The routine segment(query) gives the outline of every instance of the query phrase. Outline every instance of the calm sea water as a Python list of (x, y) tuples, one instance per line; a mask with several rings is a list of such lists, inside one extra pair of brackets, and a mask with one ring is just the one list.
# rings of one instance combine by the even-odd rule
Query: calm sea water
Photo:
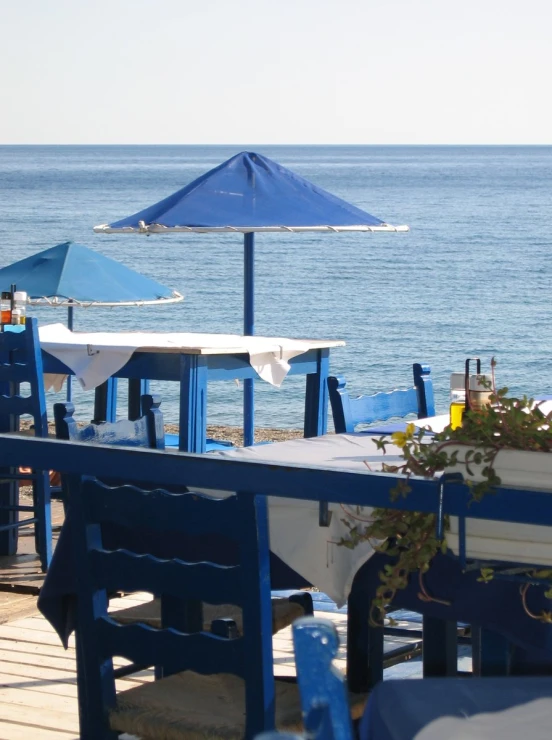
[[(484, 369), (496, 355), (498, 382), (517, 394), (552, 393), (552, 265), (552, 147), (205, 147), (165, 146), (53, 147), (0, 147), (0, 267), (66, 240), (73, 240), (97, 250), (185, 294), (185, 301), (175, 306), (76, 310), (75, 328), (242, 333), (243, 240), (241, 235), (95, 236), (91, 227), (126, 216), (163, 198), (242, 149), (253, 150), (270, 157), (322, 187), (389, 222), (411, 226), (408, 234), (257, 235), (256, 241), (256, 330), (258, 334), (346, 340), (347, 346), (332, 352), (332, 371), (345, 375), (353, 392), (374, 392), (410, 384), (412, 361), (431, 364), (439, 411), (447, 407), (449, 373), (462, 370), (466, 356), (481, 356)], [(260, 382), (256, 384), (256, 417), (258, 426), (301, 427), (304, 378), (287, 378), (279, 390)], [(242, 388), (232, 382), (209, 385), (209, 422), (241, 424)], [(175, 384), (157, 384), (167, 421), (177, 420)], [(34, 311), (42, 323), (65, 321), (65, 312), (57, 308)], [(90, 416), (91, 394), (79, 392), (75, 399), (82, 417)]]

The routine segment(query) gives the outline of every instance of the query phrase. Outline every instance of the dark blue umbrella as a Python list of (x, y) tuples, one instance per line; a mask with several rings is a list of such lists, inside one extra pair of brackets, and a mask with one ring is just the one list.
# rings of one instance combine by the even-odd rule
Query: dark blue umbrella
[[(392, 226), (320, 188), (275, 162), (256, 153), (242, 152), (201, 176), (171, 196), (133, 215), (115, 222), (94, 227), (96, 233), (151, 233), (193, 232), (197, 233), (234, 232), (244, 233), (244, 335), (254, 335), (254, 232), (272, 232), (409, 231), (407, 226)], [(253, 381), (246, 380), (244, 392), (244, 431), (246, 444), (252, 443), (253, 425)]]
[[(79, 244), (67, 242), (43, 251), (0, 269), (0, 290), (8, 290), (12, 284), (28, 294), (28, 303), (32, 305), (63, 306), (68, 307), (68, 328), (73, 329), (73, 307), (104, 306), (102, 307), (157, 305), (172, 303), (183, 300), (183, 296), (176, 291), (172, 290), (110, 258)], [(68, 379), (68, 399), (70, 400), (70, 384)]]

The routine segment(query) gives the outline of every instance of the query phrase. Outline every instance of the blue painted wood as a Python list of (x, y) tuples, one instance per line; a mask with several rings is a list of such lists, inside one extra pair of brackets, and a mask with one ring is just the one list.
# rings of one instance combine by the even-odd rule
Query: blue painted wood
[[(92, 423), (85, 426), (79, 426), (73, 417), (75, 406), (71, 403), (58, 403), (53, 406), (56, 437), (57, 439), (78, 442), (148, 448), (164, 450), (164, 427), (163, 416), (160, 408), (161, 400), (159, 396), (145, 395), (141, 397), (140, 406), (144, 412), (144, 416), (134, 421), (124, 420), (109, 422)], [(68, 494), (66, 483), (62, 479), (61, 494), (64, 508), (66, 511)]]
[[(143, 590), (153, 593), (157, 591), (180, 599), (184, 593), (193, 593), (198, 601), (214, 604), (234, 603), (240, 606), (243, 601), (242, 584), (242, 574), (237, 566), (222, 566), (205, 563), (189, 563), (178, 560), (162, 560), (150, 555), (134, 555), (125, 550), (120, 550), (116, 553), (97, 549), (90, 556), (90, 566), (95, 572), (103, 573), (102, 586), (109, 592), (121, 591), (127, 593)], [(94, 511), (99, 510), (96, 500), (93, 504)], [(103, 520), (113, 522), (113, 517), (109, 516)]]
[[(304, 427), (304, 436), (308, 438), (322, 435), (327, 432), (328, 383), (329, 367), (329, 350), (321, 350), (318, 357), (316, 373), (306, 375), (306, 393)], [(332, 515), (326, 502), (319, 502), (319, 527), (329, 527)]]
[[(244, 336), (251, 336), (255, 334), (254, 317), (254, 232), (244, 234)], [(244, 426), (244, 446), (250, 446), (254, 444), (254, 378), (244, 379), (243, 402)]]
[[(154, 469), (158, 485), (169, 485), (175, 480), (190, 487), (248, 491), (253, 494), (260, 490), (269, 495), (315, 501), (339, 501), (345, 504), (389, 508), (436, 513), (439, 503), (439, 484), (435, 480), (411, 479), (411, 492), (407, 498), (394, 502), (389, 499), (389, 492), (402, 477), (388, 474), (349, 472), (305, 466), (283, 465), (251, 462), (200, 455), (162, 455), (154, 451), (86, 446), (68, 447), (69, 443), (52, 440), (2, 436), (0, 447), (0, 467), (26, 465), (38, 469), (50, 466), (62, 472), (73, 473), (89, 472), (104, 478), (112, 477), (115, 465), (132, 472), (133, 479), (148, 481)], [(447, 487), (443, 502), (444, 513), (456, 516), (470, 516), (476, 518), (552, 526), (552, 511), (547, 491), (497, 488), (494, 495), (486, 497), (474, 507), (469, 489), (464, 485), (452, 483)]]
[(413, 367), (414, 383), (418, 393), (418, 418), (427, 418), (435, 415), (434, 389), (430, 375), (431, 370), (430, 366), (414, 363)]
[(181, 450), (200, 453), (205, 452), (206, 444), (207, 412), (207, 364), (204, 356), (197, 355), (180, 355), (180, 387), (179, 446)]
[(456, 676), (458, 668), (458, 650), (457, 623), (453, 621), (447, 621), (430, 617), (424, 615), (423, 622), (423, 677), (437, 677)]
[(178, 654), (181, 670), (192, 670), (197, 673), (204, 674), (229, 673), (243, 677), (245, 673), (245, 662), (242, 638), (232, 639), (225, 639), (208, 632), (184, 633), (171, 627), (159, 630), (140, 623), (122, 625), (103, 615), (96, 618), (95, 631), (104, 654), (123, 657), (146, 666), (164, 663), (163, 655), (168, 664), (172, 659), (172, 655)]
[(509, 640), (497, 633), (478, 626), (472, 626), (472, 649), (473, 671), (475, 676), (485, 677), (500, 676), (509, 676), (510, 670), (512, 655), (512, 645)]
[(95, 389), (94, 416), (94, 423), (100, 423), (106, 421), (111, 423), (116, 421), (117, 415), (117, 378), (111, 377), (106, 381)]
[[(328, 382), (329, 394), (336, 433), (353, 433), (359, 424), (368, 424), (393, 418), (400, 418), (415, 413), (420, 419), (435, 414), (432, 383), (429, 366), (416, 363), (413, 366), (414, 388), (382, 392), (369, 396), (350, 397), (343, 377), (329, 377)], [(356, 589), (363, 593), (362, 583), (355, 580), (348, 602), (347, 645), (349, 686), (355, 691), (368, 691), (383, 678), (383, 652), (384, 633), (393, 634), (393, 628), (377, 628), (369, 625), (369, 599), (365, 593), (357, 599)], [(428, 668), (438, 659), (429, 657), (447, 652), (446, 665), (452, 666), (451, 642), (445, 639), (446, 629), (437, 629), (433, 619), (432, 628), (423, 632), (427, 641), (424, 645)]]
[[(199, 444), (199, 425), (190, 421), (195, 414), (200, 423), (204, 424), (204, 435), (206, 439), (206, 418), (203, 405), (206, 401), (206, 385), (203, 393), (193, 393), (198, 406), (194, 407), (186, 396), (193, 378), (187, 370), (183, 372), (182, 364), (184, 355), (165, 353), (135, 352), (129, 360), (113, 377), (139, 380), (144, 378), (180, 382), (180, 449), (184, 451), (204, 452), (205, 439)], [(327, 418), (327, 393), (324, 383), (327, 373), (329, 350), (325, 349), (308, 351), (290, 360), (290, 375), (307, 375), (307, 392), (305, 400), (305, 422), (309, 435), (314, 429), (318, 434), (326, 432)], [(206, 373), (209, 380), (220, 380), (258, 378), (257, 374), (250, 365), (248, 354), (230, 355), (208, 355), (196, 359)], [(100, 386), (96, 391), (94, 421), (112, 420), (116, 419), (116, 390), (111, 386)], [(71, 370), (53, 356), (43, 351), (44, 372), (64, 374), (71, 374)], [(133, 391), (133, 416), (136, 410), (136, 392)], [(319, 380), (311, 377), (321, 373)]]
[[(117, 378), (132, 378), (139, 379), (148, 375), (150, 380), (161, 380), (178, 382), (180, 378), (180, 355), (169, 353), (135, 352), (124, 366), (113, 376)], [(248, 354), (239, 354), (232, 355), (204, 355), (209, 373), (209, 380), (243, 380), (247, 378), (258, 378), (256, 371), (251, 367)], [(320, 350), (313, 349), (289, 360), (290, 368), (288, 375), (304, 375), (317, 372), (318, 358)], [(43, 361), (45, 372), (64, 374), (72, 374), (71, 370), (64, 363), (43, 351)]]
[[(208, 452), (214, 450), (222, 450), (234, 447), (233, 443), (229, 441), (217, 440), (210, 438), (206, 438), (206, 451)], [(179, 435), (168, 433), (165, 436), (165, 448), (179, 448)]]
[(147, 379), (140, 379), (130, 378), (128, 381), (128, 419), (133, 421), (141, 417), (144, 413), (142, 409), (141, 398), (144, 395), (149, 395), (150, 391), (149, 387), (151, 382)]
[[(13, 432), (19, 430), (19, 420), (22, 415), (30, 416), (36, 436), (46, 437), (48, 433), (42, 362), (36, 318), (30, 318), (24, 327), (4, 327), (4, 331), (0, 332), (0, 432)], [(24, 477), (32, 481), (33, 493), (32, 506), (19, 505), (19, 481), (21, 477), (16, 466), (8, 462), (0, 472), (0, 550), (1, 554), (16, 554), (18, 541), (18, 532), (21, 527), (34, 525), (36, 550), (39, 555), (42, 570), (46, 571), (51, 559), (52, 549), (49, 466), (42, 469), (32, 468), (32, 473)], [(32, 516), (25, 519), (18, 518), (20, 512), (31, 512)]]
[[(229, 499), (207, 499), (195, 493), (164, 494), (130, 487), (112, 487), (106, 497), (106, 487), (96, 479), (74, 475), (68, 478), (70, 491), (73, 553), (78, 579), (78, 613), (77, 632), (79, 660), (77, 677), (81, 710), (81, 737), (85, 740), (112, 738), (107, 725), (107, 709), (115, 703), (112, 655), (122, 655), (137, 664), (158, 666), (165, 675), (188, 668), (203, 673), (232, 673), (244, 678), (246, 689), (246, 738), (251, 738), (257, 733), (274, 727), (274, 680), (272, 670), (272, 640), (267, 506), (265, 497), (236, 493)], [(240, 547), (240, 559), (237, 567), (227, 568), (204, 562), (201, 566), (172, 561), (162, 561), (147, 555), (103, 549), (102, 525), (112, 520), (112, 510), (122, 495), (127, 504), (129, 491), (134, 494), (143, 529), (150, 528), (152, 521), (168, 520), (168, 531), (194, 532), (198, 518), (205, 516), (205, 504), (209, 504), (208, 523), (219, 521), (218, 508), (225, 512), (226, 534), (233, 536)], [(121, 626), (107, 616), (107, 591), (116, 588), (124, 590), (129, 586), (133, 590), (153, 590), (163, 598), (186, 595), (200, 602), (208, 591), (229, 602), (243, 605), (244, 637), (222, 637), (212, 634), (181, 632), (171, 621), (164, 621), (162, 631), (140, 624)], [(110, 477), (122, 480), (129, 470), (122, 458), (111, 460)], [(78, 445), (73, 452), (85, 469), (90, 452), (108, 448)], [(189, 510), (201, 500), (201, 510), (197, 516)], [(174, 487), (183, 484), (180, 476), (168, 482)], [(164, 609), (161, 618), (166, 620), (170, 610)], [(170, 506), (170, 516), (163, 514), (162, 509)], [(222, 587), (221, 579), (226, 576), (228, 583)], [(112, 448), (110, 452), (122, 452), (123, 448)]]
[[(264, 495), (315, 501), (339, 502), (344, 504), (436, 513), (439, 503), (439, 482), (432, 479), (413, 478), (409, 482), (411, 490), (408, 496), (395, 502), (390, 500), (389, 491), (405, 478), (396, 474), (339, 470), (306, 465), (280, 464), (192, 454), (166, 454), (151, 450), (72, 445), (64, 441), (0, 435), (0, 465), (31, 465), (37, 468), (51, 468), (68, 473), (92, 473), (100, 478), (112, 477), (112, 464), (125, 466), (135, 480), (150, 481), (153, 469), (158, 486), (169, 486), (175, 480), (191, 488), (246, 491), (253, 494), (263, 490)], [(486, 496), (474, 506), (469, 488), (459, 482), (448, 484), (443, 502), (443, 512), (448, 515), (552, 526), (552, 510), (549, 491), (496, 487), (492, 496)]]
[(254, 379), (250, 378), (246, 378), (243, 382), (243, 403), (244, 425), (244, 446), (246, 447), (254, 445)]
[(161, 401), (159, 396), (144, 395), (141, 399), (141, 405), (145, 415), (133, 421), (123, 419), (119, 421), (95, 423), (85, 426), (79, 426), (73, 417), (75, 406), (71, 403), (62, 403), (54, 404), (54, 416), (57, 439), (100, 444), (142, 447), (154, 449), (164, 449), (164, 426), (163, 417), (160, 407)]
[(353, 731), (349, 707), (348, 694), (343, 675), (332, 663), (338, 652), (339, 640), (335, 627), (329, 620), (309, 617), (304, 617), (296, 621), (292, 627), (298, 683), (300, 691), (305, 730), (308, 737), (318, 740), (352, 740)]
[(328, 383), (329, 367), (329, 349), (320, 349), (318, 353), (317, 363), (315, 372), (307, 374), (306, 381), (306, 398), (304, 432), (304, 437), (313, 437), (322, 435), (327, 432)]
[[(137, 529), (148, 515), (148, 530), (161, 531), (170, 529), (175, 532), (202, 534), (208, 532), (227, 534), (228, 520), (236, 516), (237, 503), (232, 497), (221, 499), (216, 508), (212, 506), (213, 498), (196, 492), (193, 498), (182, 500), (180, 496), (171, 494), (161, 489), (142, 494), (134, 487), (130, 485), (117, 491), (117, 497), (112, 492), (110, 487), (97, 488), (95, 501), (91, 501), (92, 513), (103, 512), (102, 520)], [(158, 508), (153, 507), (151, 501), (158, 501)], [(186, 520), (182, 521), (177, 517), (186, 516)]]
[(329, 393), (336, 433), (352, 433), (359, 424), (369, 424), (394, 418), (401, 418), (414, 413), (421, 419), (435, 414), (432, 385), (429, 366), (416, 363), (413, 368), (415, 386), (408, 389), (377, 393), (369, 396), (350, 397), (346, 389), (346, 383), (345, 378), (332, 376), (328, 380)]

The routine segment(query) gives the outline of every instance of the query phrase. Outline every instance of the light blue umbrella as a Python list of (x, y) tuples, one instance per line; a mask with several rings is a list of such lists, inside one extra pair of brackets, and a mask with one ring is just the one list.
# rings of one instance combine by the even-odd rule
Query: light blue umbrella
[[(82, 245), (66, 242), (38, 253), (0, 269), (0, 290), (9, 290), (14, 283), (18, 290), (27, 292), (29, 305), (66, 306), (68, 310), (68, 328), (73, 330), (73, 311), (75, 307), (100, 307), (162, 305), (183, 301), (183, 294), (166, 287), (118, 262)], [(68, 377), (67, 398), (71, 400), (71, 385)]]

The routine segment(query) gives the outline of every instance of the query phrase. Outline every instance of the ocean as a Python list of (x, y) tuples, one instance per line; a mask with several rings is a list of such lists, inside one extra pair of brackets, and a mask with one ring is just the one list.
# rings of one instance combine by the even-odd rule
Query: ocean
[[(466, 357), (481, 357), (484, 372), (496, 356), (498, 386), (508, 386), (512, 394), (552, 394), (552, 263), (552, 147), (352, 146), (241, 146), (0, 146), (0, 267), (67, 240), (84, 244), (186, 295), (182, 304), (154, 307), (75, 310), (75, 330), (145, 330), (241, 333), (243, 324), (243, 235), (180, 234), (156, 236), (94, 234), (91, 227), (127, 216), (165, 197), (241, 150), (258, 151), (329, 191), (392, 224), (409, 224), (410, 232), (403, 234), (258, 234), (256, 238), (256, 333), (265, 335), (346, 340), (346, 346), (331, 353), (331, 373), (344, 375), (352, 393), (369, 393), (410, 385), (413, 361), (431, 365), (438, 412), (447, 409), (450, 372), (462, 371)], [(255, 387), (257, 427), (302, 427), (304, 377), (286, 379), (279, 390), (259, 381)], [(238, 425), (242, 423), (242, 388), (234, 382), (214, 382), (209, 385), (208, 423)], [(178, 421), (176, 384), (153, 383), (153, 390), (161, 393), (166, 421)], [(66, 322), (65, 309), (41, 308), (30, 311), (43, 323)], [(79, 418), (91, 418), (92, 394), (77, 390), (74, 400)], [(62, 392), (49, 401), (64, 400)]]

